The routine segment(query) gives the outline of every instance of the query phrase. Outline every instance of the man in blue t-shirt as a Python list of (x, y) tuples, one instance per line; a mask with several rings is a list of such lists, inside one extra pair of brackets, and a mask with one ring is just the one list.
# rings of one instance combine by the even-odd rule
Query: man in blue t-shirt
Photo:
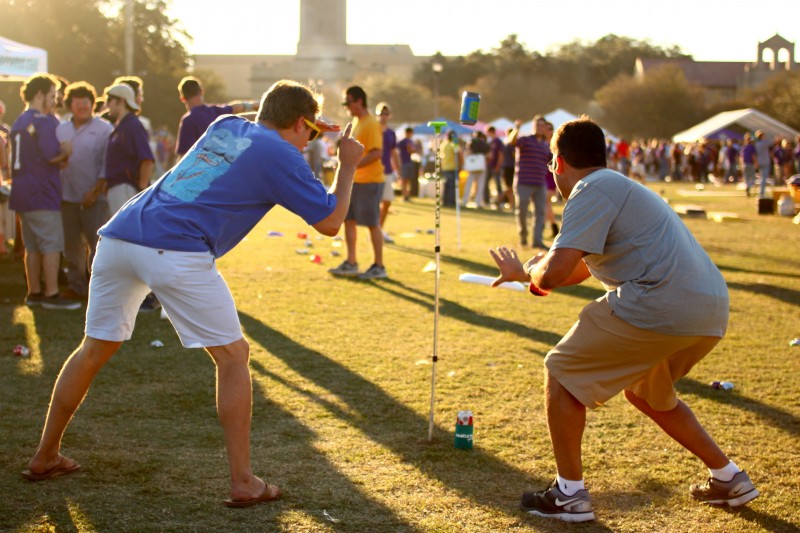
[(180, 98), (188, 111), (181, 117), (178, 130), (178, 137), (176, 145), (176, 159), (180, 160), (203, 134), (211, 123), (222, 114), (233, 114), (251, 111), (255, 108), (255, 102), (234, 102), (224, 105), (209, 105), (204, 103), (204, 91), (199, 79), (192, 76), (187, 76), (182, 79), (178, 86)]
[(102, 228), (90, 284), (85, 341), (68, 359), (56, 383), (40, 444), (23, 477), (37, 481), (78, 471), (78, 463), (59, 454), (61, 437), (97, 372), (131, 335), (139, 305), (151, 289), (156, 293), (185, 347), (206, 348), (217, 366), (218, 413), (224, 431), (231, 473), (231, 498), (224, 503), (231, 507), (245, 507), (278, 498), (280, 489), (256, 477), (251, 470), (249, 436), (252, 391), (248, 366), (249, 348), (243, 337), (232, 295), (214, 262), (233, 247), (277, 204), (295, 213), (321, 233), (335, 237), (347, 213), (355, 169), (362, 156), (363, 146), (351, 137), (351, 125), (344, 130), (339, 149), (339, 169), (330, 195), (316, 178), (302, 156), (302, 149), (322, 131), (338, 131), (338, 127), (317, 120), (320, 110), (317, 95), (298, 83), (280, 80), (263, 97), (256, 123), (232, 115), (219, 118), (176, 167), (130, 201)]
[[(58, 165), (67, 159), (71, 152), (71, 143), (60, 144), (56, 136), (58, 121), (53, 115), (57, 82), (51, 75), (33, 75), (23, 84), (20, 93), (26, 105), (25, 110), (14, 123), (10, 131), (12, 187), (9, 207), (20, 214), (23, 241), (25, 245), (25, 257), (24, 261), (28, 290), (25, 302), (28, 306), (40, 305), (49, 309), (80, 309), (80, 303), (61, 298), (58, 285), (58, 271), (64, 243), (61, 209), (62, 188), (59, 174)], [(44, 290), (41, 282), (44, 277)]]

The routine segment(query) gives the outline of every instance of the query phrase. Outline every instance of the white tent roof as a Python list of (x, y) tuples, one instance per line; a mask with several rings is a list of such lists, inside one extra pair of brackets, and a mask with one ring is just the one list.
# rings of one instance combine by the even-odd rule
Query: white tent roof
[(505, 117), (500, 117), (488, 123), (490, 125), (494, 127), (498, 131), (505, 132), (514, 125), (513, 121)]
[(755, 109), (748, 108), (720, 113), (692, 127), (673, 136), (673, 142), (693, 142), (703, 139), (714, 139), (722, 137), (741, 138), (745, 132), (753, 132), (761, 129), (767, 137), (781, 136), (787, 138), (792, 138), (799, 133), (792, 128)]
[[(553, 124), (555, 131), (564, 123), (578, 118), (578, 117), (561, 108), (557, 109), (544, 115), (545, 119)], [(533, 131), (532, 119), (530, 121), (523, 123), (520, 129), (520, 134), (525, 135), (531, 135)]]
[(33, 74), (39, 72), (47, 72), (47, 52), (43, 49), (33, 47), (0, 37), (0, 81), (15, 81), (24, 80)]

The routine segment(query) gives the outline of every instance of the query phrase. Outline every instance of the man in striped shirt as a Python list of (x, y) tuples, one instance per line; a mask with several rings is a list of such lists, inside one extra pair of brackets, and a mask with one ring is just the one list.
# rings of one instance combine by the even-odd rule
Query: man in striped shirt
[(547, 198), (546, 177), (548, 170), (547, 166), (552, 156), (551, 152), (545, 137), (546, 119), (541, 115), (536, 115), (533, 120), (534, 135), (518, 136), (521, 122), (516, 120), (514, 129), (510, 134), (508, 143), (516, 147), (518, 153), (516, 177), (514, 183), (514, 190), (516, 207), (515, 212), (520, 243), (521, 247), (528, 246), (528, 229), (527, 216), (529, 203), (533, 203), (534, 213), (531, 240), (533, 248), (547, 249), (543, 241), (543, 231)]

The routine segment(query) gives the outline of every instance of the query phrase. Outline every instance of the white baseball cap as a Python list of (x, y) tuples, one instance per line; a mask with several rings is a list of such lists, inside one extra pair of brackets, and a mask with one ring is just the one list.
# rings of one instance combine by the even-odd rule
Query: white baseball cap
[(139, 110), (139, 106), (136, 102), (135, 94), (132, 88), (126, 84), (121, 83), (111, 87), (106, 90), (106, 95), (118, 97), (125, 101), (132, 110)]

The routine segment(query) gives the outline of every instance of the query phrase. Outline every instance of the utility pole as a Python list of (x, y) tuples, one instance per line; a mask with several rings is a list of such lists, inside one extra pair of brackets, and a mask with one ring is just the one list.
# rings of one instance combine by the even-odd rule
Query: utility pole
[(125, 22), (124, 45), (124, 55), (125, 75), (134, 75), (133, 28), (133, 4), (134, 0), (126, 0), (125, 9)]

